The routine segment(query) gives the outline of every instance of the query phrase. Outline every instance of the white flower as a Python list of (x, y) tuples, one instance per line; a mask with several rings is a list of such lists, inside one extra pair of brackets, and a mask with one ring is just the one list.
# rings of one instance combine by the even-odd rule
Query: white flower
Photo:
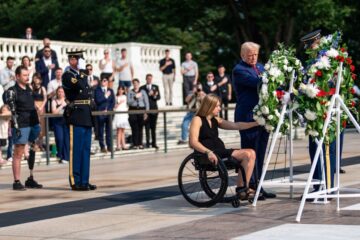
[(265, 119), (263, 117), (259, 117), (256, 121), (259, 125), (264, 126), (265, 124)]
[(280, 114), (278, 110), (276, 108), (275, 111), (275, 115), (278, 117), (280, 117)]
[(326, 56), (334, 58), (336, 58), (339, 54), (337, 50), (333, 48), (332, 48), (326, 52)]
[(264, 68), (267, 72), (270, 68), (270, 64), (268, 63), (266, 63), (264, 67)]
[(319, 91), (316, 86), (315, 86), (311, 84), (307, 84), (306, 87), (305, 92), (307, 96), (311, 98), (315, 98)]
[(261, 94), (264, 95), (268, 95), (268, 85), (266, 84), (262, 84), (261, 90)]
[(294, 102), (292, 106), (293, 110), (295, 110), (299, 108), (300, 106), (298, 102)]
[(274, 127), (268, 124), (267, 125), (266, 123), (265, 128), (268, 132), (271, 132), (274, 128)]
[(276, 78), (280, 76), (281, 75), (281, 71), (276, 67), (272, 67), (269, 71), (269, 75), (270, 75)]
[(262, 115), (261, 111), (258, 111), (255, 113), (259, 116), (261, 116)]
[(300, 61), (297, 59), (296, 58), (295, 64), (296, 66), (300, 65)]
[(284, 62), (285, 66), (286, 65), (289, 63), (287, 59), (285, 59)]
[(315, 120), (317, 116), (316, 117), (316, 113), (307, 109), (306, 110), (306, 111), (304, 115), (306, 119), (310, 120), (311, 121)]
[(262, 77), (262, 82), (266, 84), (269, 82), (268, 77), (267, 79), (267, 75), (264, 74)]
[(275, 117), (273, 115), (269, 115), (267, 118), (269, 119), (267, 120), (271, 120)]
[(317, 67), (319, 69), (326, 69), (326, 70), (330, 68), (330, 64), (329, 59), (327, 56), (324, 56), (320, 58), (320, 60), (315, 63), (315, 67)]
[(264, 115), (268, 115), (269, 113), (269, 108), (267, 106), (263, 106), (261, 107), (261, 111)]
[(289, 72), (291, 72), (293, 69), (293, 67), (288, 67), (287, 70)]
[(255, 121), (260, 117), (256, 115), (255, 116), (254, 114), (253, 118)]
[(317, 131), (313, 130), (309, 130), (308, 133), (310, 135), (314, 137), (320, 136), (319, 135), (319, 133)]
[(284, 65), (283, 67), (284, 71), (287, 71), (288, 69), (287, 65)]

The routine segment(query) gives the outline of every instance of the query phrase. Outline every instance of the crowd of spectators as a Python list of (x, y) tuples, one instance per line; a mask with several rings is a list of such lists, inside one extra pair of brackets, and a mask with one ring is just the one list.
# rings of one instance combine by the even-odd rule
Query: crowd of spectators
[[(160, 87), (152, 83), (153, 75), (148, 72), (143, 85), (141, 79), (134, 78), (134, 67), (127, 55), (127, 49), (116, 49), (113, 60), (109, 49), (104, 50), (104, 57), (99, 60), (99, 72), (95, 73), (92, 64), (87, 64), (83, 58), (82, 67), (87, 70), (88, 78), (88, 84), (92, 87), (97, 111), (105, 112), (93, 118), (95, 139), (99, 141), (100, 151), (104, 153), (114, 150), (117, 151), (130, 149), (159, 148), (156, 141), (157, 113), (143, 114), (115, 114), (111, 124), (111, 116), (105, 113), (110, 111), (117, 111), (158, 109), (157, 101), (160, 100)], [(43, 40), (43, 47), (37, 51), (35, 56), (22, 56), (20, 64), (16, 64), (16, 57), (9, 56), (6, 60), (5, 67), (0, 70), (0, 94), (3, 95), (4, 91), (15, 85), (16, 81), (14, 70), (16, 65), (21, 65), (29, 71), (29, 86), (31, 87), (35, 102), (35, 107), (38, 113), (41, 131), (36, 143), (35, 150), (44, 152), (45, 123), (43, 113), (62, 114), (67, 103), (62, 86), (62, 74), (67, 70), (67, 66), (60, 66), (56, 51), (51, 48), (51, 41), (46, 36)], [(220, 97), (225, 107), (231, 98), (231, 86), (229, 76), (225, 74), (225, 69), (223, 65), (218, 65), (218, 72), (216, 76), (211, 72), (207, 73), (206, 82), (200, 84), (198, 64), (192, 58), (192, 54), (188, 51), (185, 55), (185, 60), (181, 65), (180, 71), (183, 76), (184, 101), (189, 109), (195, 109), (199, 104), (201, 99), (205, 94), (214, 93)], [(174, 101), (173, 86), (176, 79), (176, 68), (175, 61), (170, 56), (170, 50), (166, 49), (164, 58), (159, 61), (159, 70), (162, 74), (164, 98), (166, 106), (172, 106)], [(60, 162), (68, 161), (69, 157), (66, 125), (62, 117), (50, 119), (50, 130), (54, 131), (56, 146), (56, 156)], [(12, 136), (5, 131), (7, 118), (0, 118), (0, 146), (8, 146), (6, 160), (12, 161)], [(177, 144), (185, 144), (188, 140), (188, 128), (194, 112), (187, 112), (184, 117), (181, 129), (181, 137)], [(27, 28), (23, 39), (36, 39), (31, 28)], [(116, 129), (116, 144), (114, 148), (110, 138), (112, 129)], [(145, 128), (146, 142), (143, 142), (143, 128)], [(124, 132), (131, 127), (131, 133)], [(5, 160), (0, 156), (1, 164)], [(115, 85), (119, 85), (117, 89), (113, 89)], [(228, 117), (225, 109), (224, 117)], [(0, 107), (3, 105), (1, 98)], [(6, 106), (2, 109), (6, 112)]]

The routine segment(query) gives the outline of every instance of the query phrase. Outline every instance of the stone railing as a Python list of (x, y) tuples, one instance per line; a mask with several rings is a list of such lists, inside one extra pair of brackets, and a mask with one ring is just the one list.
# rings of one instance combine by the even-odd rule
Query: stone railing
[[(116, 48), (127, 48), (128, 56), (134, 67), (134, 77), (139, 79), (142, 85), (145, 83), (145, 75), (150, 72), (154, 77), (154, 84), (159, 85), (161, 91), (160, 94), (164, 96), (162, 79), (162, 75), (159, 69), (159, 60), (165, 56), (165, 49), (169, 49), (172, 57), (175, 61), (177, 67), (176, 72), (176, 80), (174, 86), (174, 106), (182, 106), (182, 92), (175, 89), (182, 89), (182, 79), (180, 71), (180, 46), (152, 44), (134, 43), (99, 44), (74, 42), (52, 41), (51, 43), (51, 48), (57, 52), (59, 64), (63, 68), (68, 65), (66, 52), (69, 51), (80, 50), (84, 50), (84, 57), (87, 63), (91, 63), (95, 69), (95, 74), (99, 75), (100, 73), (98, 65), (100, 60), (103, 58), (103, 53), (105, 49), (109, 49), (111, 52), (112, 58), (115, 59)], [(5, 66), (6, 57), (11, 56), (15, 57), (15, 65), (17, 66), (21, 63), (21, 58), (26, 55), (33, 59), (34, 59), (36, 52), (43, 47), (42, 40), (10, 39), (12, 38), (0, 38), (0, 70)], [(159, 103), (160, 107), (164, 105), (164, 98), (162, 98)], [(113, 88), (116, 88), (118, 84), (116, 82)]]

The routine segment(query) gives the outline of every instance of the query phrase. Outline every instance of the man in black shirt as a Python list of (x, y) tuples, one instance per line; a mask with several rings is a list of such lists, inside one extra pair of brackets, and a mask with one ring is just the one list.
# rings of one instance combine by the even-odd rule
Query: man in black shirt
[(30, 153), (28, 159), (28, 163), (30, 171), (30, 176), (25, 183), (26, 188), (42, 188), (42, 185), (36, 182), (33, 177), (33, 170), (35, 159), (35, 153), (33, 149), (32, 150), (34, 143), (40, 132), (40, 127), (38, 117), (33, 98), (32, 91), (28, 84), (29, 80), (29, 74), (27, 68), (20, 66), (15, 70), (16, 80), (16, 84), (5, 93), (5, 101), (9, 106), (12, 113), (12, 132), (14, 148), (13, 160), (12, 165), (14, 177), (13, 190), (25, 190), (25, 187), (21, 184), (20, 179), (21, 160), (25, 150), (25, 145), (29, 143), (30, 147)]
[[(231, 100), (232, 94), (232, 87), (231, 83), (230, 78), (226, 73), (225, 75), (225, 68), (223, 65), (219, 65), (218, 68), (218, 74), (215, 78), (215, 82), (216, 84), (219, 88), (219, 92), (222, 102), (223, 106), (222, 109), (224, 109), (224, 118), (226, 120), (228, 120), (228, 110), (226, 109), (228, 106), (229, 101)], [(223, 114), (221, 110), (220, 113), (220, 117), (223, 117)]]
[(161, 59), (159, 63), (160, 67), (160, 72), (161, 70), (163, 74), (163, 78), (164, 92), (166, 105), (172, 105), (172, 92), (173, 84), (175, 80), (175, 61), (171, 58), (170, 57), (170, 53), (169, 49), (165, 49), (165, 58)]

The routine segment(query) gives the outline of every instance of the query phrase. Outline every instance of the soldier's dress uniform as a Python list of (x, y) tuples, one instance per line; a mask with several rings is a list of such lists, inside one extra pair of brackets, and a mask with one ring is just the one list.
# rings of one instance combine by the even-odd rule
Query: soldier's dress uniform
[[(70, 185), (73, 190), (83, 191), (96, 189), (96, 185), (89, 184), (90, 156), (92, 129), (93, 124), (91, 112), (92, 110), (92, 100), (93, 96), (92, 89), (88, 84), (87, 77), (84, 70), (79, 71), (70, 67), (64, 72), (62, 79), (62, 84), (65, 92), (66, 98), (69, 102), (64, 112), (64, 116), (69, 127), (70, 144), (69, 177)], [(74, 57), (78, 58), (77, 52), (75, 53), (68, 53), (69, 57)]]
[[(336, 167), (336, 140), (335, 140), (328, 144), (323, 144), (322, 149), (324, 162), (325, 180), (327, 188), (332, 188), (334, 185), (334, 175)], [(321, 35), (321, 30), (317, 30), (306, 35), (300, 39), (304, 44), (305, 48), (309, 48), (316, 40), (320, 39)], [(309, 136), (309, 154), (311, 159), (311, 163), (313, 163), (315, 155), (318, 145), (317, 145), (314, 137)], [(316, 166), (315, 171), (313, 175), (313, 179), (319, 180), (323, 180), (323, 174), (320, 159), (319, 159)], [(315, 63), (314, 59), (313, 61), (307, 61), (308, 67)], [(314, 190), (318, 192), (320, 185), (314, 185)], [(341, 136), (341, 148), (340, 153), (342, 150), (343, 132)], [(304, 80), (307, 81), (307, 79)]]

